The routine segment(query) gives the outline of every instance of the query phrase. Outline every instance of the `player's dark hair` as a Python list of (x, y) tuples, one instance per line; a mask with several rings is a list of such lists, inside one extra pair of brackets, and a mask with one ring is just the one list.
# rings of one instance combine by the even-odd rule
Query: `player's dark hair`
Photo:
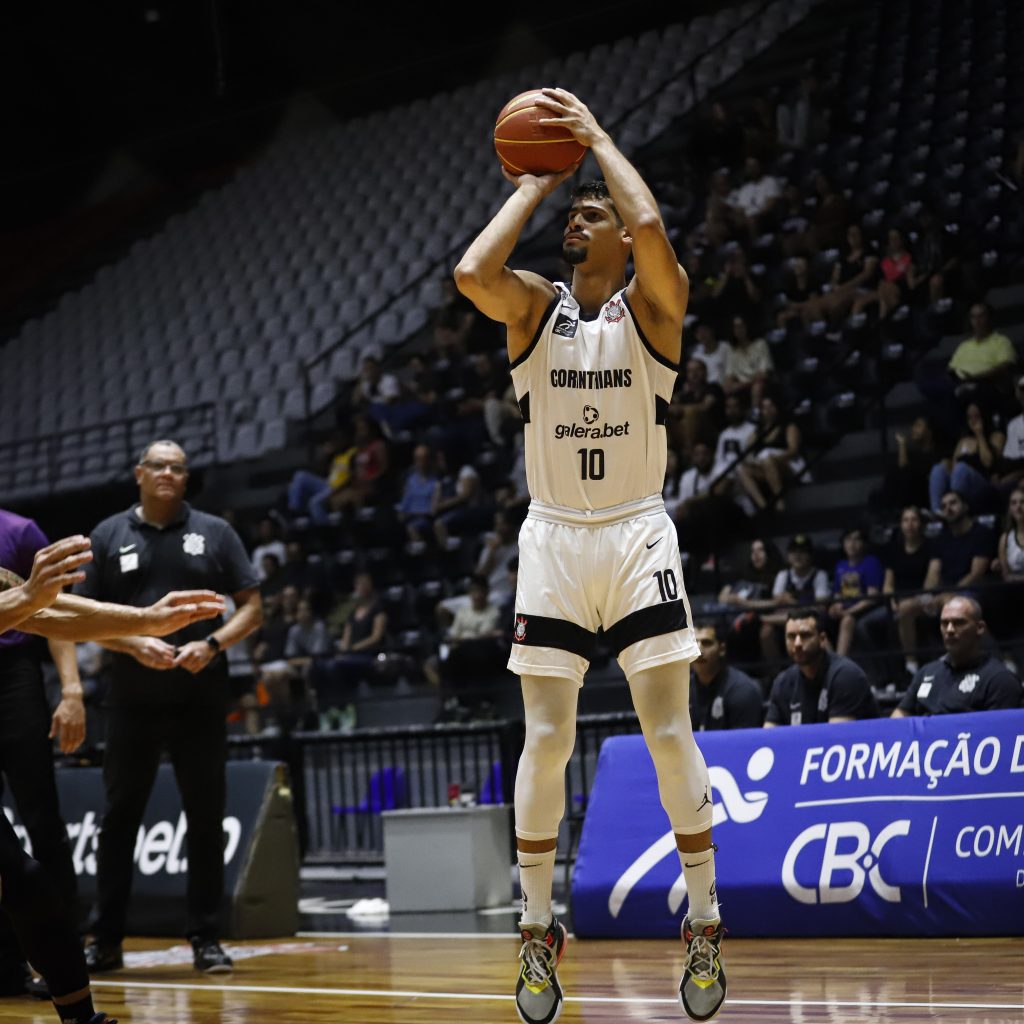
[(614, 203), (606, 183), (602, 180), (595, 180), (573, 187), (571, 194), (571, 205), (582, 199), (587, 199), (607, 202), (614, 214), (618, 225), (622, 226), (624, 223)]
[(791, 621), (813, 619), (815, 623), (816, 630), (819, 634), (826, 632), (826, 625), (824, 617), (821, 612), (812, 607), (805, 607), (803, 608), (795, 608), (789, 611), (786, 617), (786, 624)]

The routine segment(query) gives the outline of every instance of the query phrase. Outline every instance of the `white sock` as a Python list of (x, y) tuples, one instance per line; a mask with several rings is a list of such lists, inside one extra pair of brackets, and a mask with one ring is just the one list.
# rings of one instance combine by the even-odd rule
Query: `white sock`
[(522, 909), (521, 924), (548, 926), (552, 919), (552, 896), (553, 876), (557, 850), (552, 850), (541, 853), (529, 853), (518, 850), (518, 858), (522, 896)]
[(688, 893), (688, 914), (691, 920), (714, 921), (720, 920), (715, 875), (714, 847), (708, 850), (695, 853), (679, 852), (680, 861), (682, 865)]

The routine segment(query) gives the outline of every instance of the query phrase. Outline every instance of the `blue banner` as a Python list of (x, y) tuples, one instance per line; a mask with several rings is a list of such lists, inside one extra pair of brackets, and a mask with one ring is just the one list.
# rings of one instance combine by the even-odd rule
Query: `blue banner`
[[(993, 711), (973, 714), (697, 734), (713, 787), (718, 892), (726, 928), (736, 936), (947, 936), (1024, 934), (1024, 711)], [(654, 768), (640, 735), (608, 739), (602, 747), (581, 838), (572, 887), (573, 927), (578, 936), (664, 937), (678, 935), (687, 895), (673, 836), (659, 798)]]

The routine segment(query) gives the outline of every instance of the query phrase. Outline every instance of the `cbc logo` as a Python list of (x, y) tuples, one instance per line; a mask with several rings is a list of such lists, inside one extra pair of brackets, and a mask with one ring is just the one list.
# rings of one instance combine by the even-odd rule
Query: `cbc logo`
[[(911, 820), (901, 819), (886, 825), (873, 840), (867, 826), (860, 822), (839, 822), (813, 824), (798, 835), (787, 852), (782, 867), (783, 886), (792, 898), (804, 904), (846, 903), (857, 899), (867, 882), (879, 897), (889, 902), (898, 903), (903, 899), (900, 888), (890, 884), (882, 877), (880, 859), (884, 847), (896, 837), (905, 837), (910, 833)], [(817, 887), (808, 887), (797, 881), (795, 871), (797, 862), (806, 849), (807, 857), (818, 856), (821, 864)], [(823, 842), (823, 850), (810, 850)]]

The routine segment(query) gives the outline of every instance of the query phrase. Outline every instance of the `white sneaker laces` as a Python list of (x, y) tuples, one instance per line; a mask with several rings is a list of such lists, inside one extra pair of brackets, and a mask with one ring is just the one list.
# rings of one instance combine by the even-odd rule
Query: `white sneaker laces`
[(542, 938), (533, 938), (524, 942), (519, 955), (524, 965), (524, 977), (527, 984), (536, 988), (542, 988), (549, 984), (551, 976), (554, 971), (555, 952), (554, 947), (549, 947)]
[(685, 967), (697, 980), (706, 982), (717, 980), (719, 973), (719, 967), (715, 957), (717, 950), (717, 944), (703, 935), (696, 934), (690, 942)]

